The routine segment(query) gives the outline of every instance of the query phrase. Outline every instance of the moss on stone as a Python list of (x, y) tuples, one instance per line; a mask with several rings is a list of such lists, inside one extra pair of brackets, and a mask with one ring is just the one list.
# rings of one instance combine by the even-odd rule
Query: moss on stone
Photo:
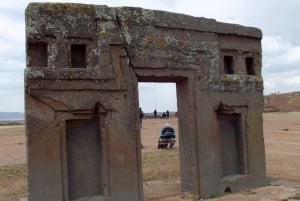
[(94, 6), (92, 5), (81, 4), (65, 3), (45, 3), (43, 5), (42, 3), (43, 7), (44, 8), (48, 10), (53, 12), (62, 11), (70, 11), (75, 12), (81, 14), (93, 14), (94, 12)]

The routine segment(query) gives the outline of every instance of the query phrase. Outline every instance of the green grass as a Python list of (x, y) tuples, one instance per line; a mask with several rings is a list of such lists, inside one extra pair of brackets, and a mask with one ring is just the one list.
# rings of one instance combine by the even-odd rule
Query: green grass
[(21, 198), (27, 196), (27, 182), (26, 165), (24, 164), (22, 165), (18, 165), (0, 166), (0, 198), (3, 199)]
[(213, 194), (209, 197), (212, 198), (219, 198), (220, 196), (220, 195), (216, 193), (217, 194)]
[(180, 174), (179, 171), (179, 153), (177, 149), (172, 149), (170, 150), (163, 150), (155, 152), (149, 152), (143, 153), (142, 158), (143, 181), (162, 180), (178, 179)]
[(296, 200), (300, 200), (300, 194), (296, 194), (296, 195), (289, 198), (290, 199)]
[[(180, 174), (179, 171), (179, 151), (175, 148), (170, 150), (163, 150), (152, 152), (147, 152), (142, 154), (143, 181), (167, 180), (174, 179), (178, 179)], [(26, 197), (27, 187), (27, 177), (26, 164), (20, 165), (0, 166), (0, 189), (3, 189), (2, 196), (1, 198), (17, 198)]]
[(26, 165), (24, 164), (20, 164), (22, 165), (14, 165), (4, 166), (0, 166), (0, 181), (8, 180), (12, 180), (22, 178), (26, 178)]
[(285, 201), (294, 200), (300, 200), (300, 194), (296, 194), (296, 195), (290, 197), (286, 199), (282, 199), (281, 201)]

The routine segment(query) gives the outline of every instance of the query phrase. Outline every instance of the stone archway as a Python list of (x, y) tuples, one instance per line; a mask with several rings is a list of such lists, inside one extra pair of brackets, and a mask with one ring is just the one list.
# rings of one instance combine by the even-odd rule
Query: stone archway
[(63, 200), (68, 201), (88, 200), (107, 201), (139, 201), (143, 200), (139, 138), (137, 85), (138, 81), (168, 81), (175, 82), (177, 86), (181, 139), (180, 151), (182, 190), (190, 192), (199, 197), (207, 198), (214, 194), (222, 194), (226, 191), (234, 192), (265, 184), (265, 160), (262, 122), (263, 100), (263, 82), (261, 74), (261, 42), (262, 34), (259, 29), (218, 22), (212, 19), (199, 18), (173, 13), (135, 8), (112, 8), (105, 6), (72, 4), (30, 3), (26, 10), (26, 41), (27, 65), (25, 71), (25, 102), (28, 163), (29, 201)]

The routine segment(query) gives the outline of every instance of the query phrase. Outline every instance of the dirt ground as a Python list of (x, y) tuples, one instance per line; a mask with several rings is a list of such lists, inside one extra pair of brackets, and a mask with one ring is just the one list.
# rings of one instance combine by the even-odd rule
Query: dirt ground
[(19, 125), (17, 126), (0, 126), (0, 166), (16, 164), (22, 164), (26, 162), (26, 143), (25, 138), (24, 125)]
[[(238, 193), (228, 194), (222, 197), (210, 199), (207, 200), (222, 201), (285, 201), (300, 200), (300, 112), (292, 112), (288, 113), (268, 113), (264, 114), (264, 135), (266, 151), (267, 174), (271, 181), (269, 186), (253, 189)], [(22, 164), (26, 163), (26, 146), (24, 130), (24, 126), (0, 126), (0, 166), (16, 164)], [(194, 200), (191, 195), (181, 193), (180, 180), (171, 180), (169, 181), (150, 181), (144, 182), (144, 194), (145, 200), (160, 201), (171, 201)], [(144, 119), (141, 131), (141, 140), (144, 147), (142, 153), (147, 152), (168, 151), (166, 150), (157, 150), (157, 140), (161, 128), (166, 123), (170, 123), (178, 133), (177, 117), (168, 119)], [(4, 200), (5, 196), (5, 192), (0, 189), (0, 200)], [(175, 145), (175, 149), (178, 148), (178, 141)]]

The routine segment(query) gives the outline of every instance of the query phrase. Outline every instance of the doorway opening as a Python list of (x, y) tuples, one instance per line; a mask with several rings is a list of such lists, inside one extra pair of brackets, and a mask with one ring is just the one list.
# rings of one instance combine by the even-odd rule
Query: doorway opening
[[(142, 162), (143, 182), (144, 200), (157, 200), (166, 197), (180, 195), (181, 193), (181, 189), (179, 147), (179, 131), (178, 126), (177, 103), (176, 83), (139, 82), (138, 86), (139, 92), (139, 107), (143, 110), (144, 115), (140, 132), (142, 147)], [(167, 147), (160, 147), (159, 139), (163, 128), (167, 126), (167, 124), (175, 130), (176, 140), (175, 144), (171, 146), (172, 143), (167, 144)]]

